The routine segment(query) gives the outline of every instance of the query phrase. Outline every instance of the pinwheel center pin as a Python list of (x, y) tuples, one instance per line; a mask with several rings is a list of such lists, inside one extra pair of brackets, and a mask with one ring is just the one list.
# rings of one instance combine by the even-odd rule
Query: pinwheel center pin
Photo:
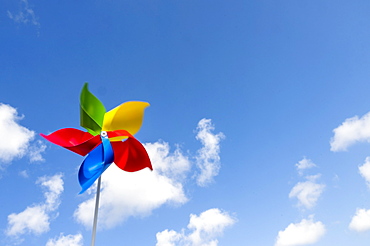
[(101, 135), (102, 138), (106, 138), (107, 136), (107, 132), (106, 131), (102, 131), (100, 135)]

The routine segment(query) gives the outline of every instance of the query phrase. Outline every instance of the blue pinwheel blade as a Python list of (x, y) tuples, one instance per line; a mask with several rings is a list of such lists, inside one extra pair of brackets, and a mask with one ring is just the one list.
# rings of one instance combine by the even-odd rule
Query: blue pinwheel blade
[(99, 145), (88, 154), (83, 162), (80, 167), (78, 176), (80, 185), (82, 188), (80, 194), (87, 190), (101, 175), (110, 165), (114, 159), (113, 150), (108, 138), (102, 138), (102, 144)]
[(114, 154), (112, 146), (110, 141), (106, 135), (105, 137), (101, 137), (103, 148), (103, 160), (105, 164), (109, 163), (109, 164), (113, 163), (114, 159)]

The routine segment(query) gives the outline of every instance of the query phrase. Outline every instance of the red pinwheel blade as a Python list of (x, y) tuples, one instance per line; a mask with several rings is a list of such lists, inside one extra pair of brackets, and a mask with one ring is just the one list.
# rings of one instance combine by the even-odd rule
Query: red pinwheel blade
[(43, 137), (49, 141), (55, 144), (70, 150), (80, 155), (84, 156), (88, 154), (94, 148), (101, 143), (100, 137), (99, 135), (95, 136), (87, 132), (72, 128), (65, 128), (56, 131), (48, 135), (40, 134)]
[(138, 171), (147, 167), (153, 170), (149, 157), (143, 145), (137, 140), (131, 136), (126, 141), (122, 142), (121, 141), (117, 142), (111, 142), (114, 152), (114, 163), (120, 168), (125, 171), (132, 172)]

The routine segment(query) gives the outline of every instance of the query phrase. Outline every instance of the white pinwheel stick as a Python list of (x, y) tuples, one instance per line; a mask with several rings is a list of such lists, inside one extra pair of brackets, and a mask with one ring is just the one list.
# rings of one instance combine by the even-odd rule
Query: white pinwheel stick
[(98, 180), (97, 188), (96, 199), (95, 207), (94, 218), (93, 226), (92, 237), (91, 246), (93, 246), (95, 245), (96, 231), (97, 227), (98, 211), (100, 195), (101, 177), (101, 175)]

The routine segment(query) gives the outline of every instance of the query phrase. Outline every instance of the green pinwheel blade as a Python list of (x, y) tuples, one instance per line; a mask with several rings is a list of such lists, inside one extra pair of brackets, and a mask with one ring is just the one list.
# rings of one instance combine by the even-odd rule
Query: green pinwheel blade
[(90, 134), (95, 135), (100, 134), (104, 117), (106, 110), (104, 106), (101, 101), (92, 94), (88, 89), (88, 83), (85, 83), (82, 89), (80, 96), (80, 125), (86, 129)]

